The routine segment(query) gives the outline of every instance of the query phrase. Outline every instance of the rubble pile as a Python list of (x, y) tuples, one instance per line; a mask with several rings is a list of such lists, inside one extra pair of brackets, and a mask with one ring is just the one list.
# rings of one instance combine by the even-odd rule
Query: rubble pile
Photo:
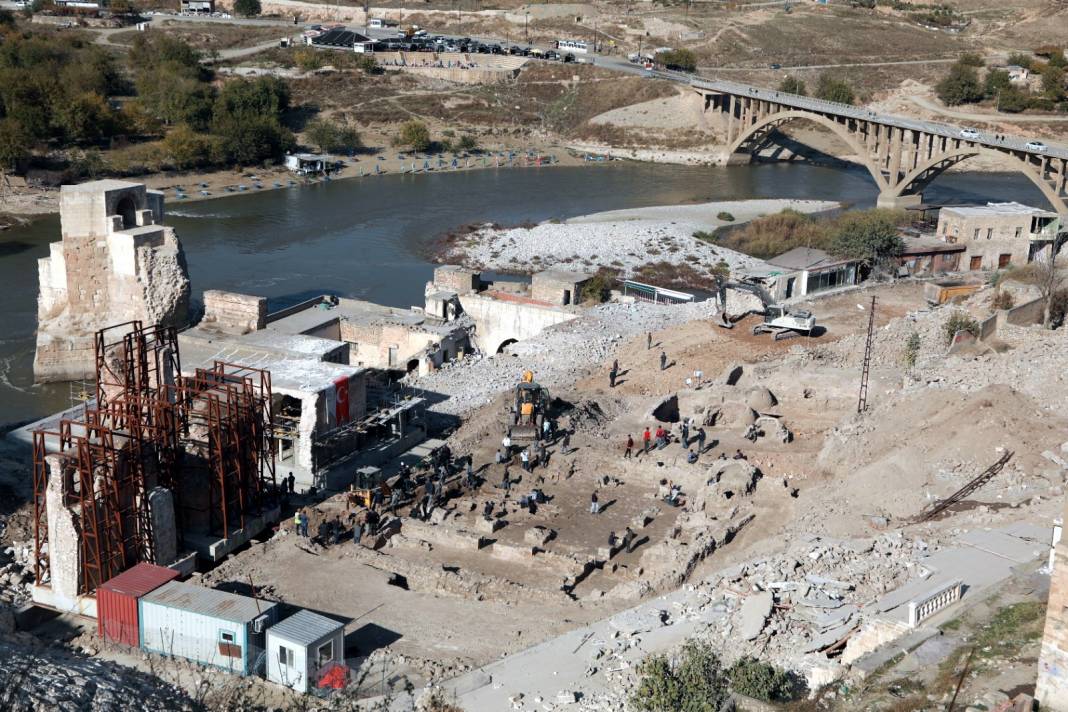
[(30, 598), (32, 585), (34, 580), (33, 557), (32, 547), (29, 543), (19, 542), (0, 551), (0, 605), (19, 606)]
[(551, 389), (573, 383), (582, 372), (611, 359), (625, 340), (640, 334), (699, 319), (710, 318), (716, 311), (715, 302), (708, 301), (682, 305), (669, 306), (644, 303), (609, 303), (587, 310), (578, 318), (548, 329), (534, 338), (511, 345), (508, 353), (480, 359), (468, 358), (451, 363), (412, 382), (418, 388), (449, 396), (446, 400), (433, 406), (433, 411), (457, 415), (466, 413), (491, 401), (494, 396), (512, 388), (523, 370), (533, 370), (539, 383)]

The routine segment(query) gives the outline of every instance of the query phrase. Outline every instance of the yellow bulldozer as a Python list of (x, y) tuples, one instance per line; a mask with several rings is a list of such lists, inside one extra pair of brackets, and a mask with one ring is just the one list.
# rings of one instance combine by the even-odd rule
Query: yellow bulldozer
[(511, 422), (508, 428), (508, 434), (513, 443), (528, 442), (533, 442), (538, 439), (542, 430), (545, 417), (549, 407), (550, 397), (547, 389), (534, 382), (534, 376), (532, 371), (527, 370), (523, 373), (521, 381), (515, 386), (511, 414)]

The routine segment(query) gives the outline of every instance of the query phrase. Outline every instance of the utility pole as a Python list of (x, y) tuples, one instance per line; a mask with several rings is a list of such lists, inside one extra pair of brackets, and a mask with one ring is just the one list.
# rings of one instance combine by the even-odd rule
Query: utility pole
[(859, 393), (857, 412), (860, 413), (866, 409), (867, 401), (868, 387), (871, 353), (873, 343), (874, 321), (876, 298), (873, 294), (869, 311), (869, 319), (864, 356), (863, 358), (862, 371)]

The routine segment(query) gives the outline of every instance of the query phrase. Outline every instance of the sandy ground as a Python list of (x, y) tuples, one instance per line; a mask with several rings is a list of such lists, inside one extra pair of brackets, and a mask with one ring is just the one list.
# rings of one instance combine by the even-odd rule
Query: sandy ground
[[(545, 222), (535, 226), (506, 229), (486, 228), (459, 238), (441, 259), (447, 262), (459, 262), (480, 268), (518, 272), (530, 272), (555, 266), (593, 271), (601, 267), (617, 268), (624, 276), (633, 276), (642, 265), (664, 262), (676, 266), (686, 266), (710, 278), (722, 264), (726, 264), (732, 274), (742, 274), (765, 267), (764, 261), (695, 237), (695, 233), (709, 233), (721, 226), (746, 222), (760, 216), (791, 209), (807, 213), (824, 212), (838, 207), (837, 203), (825, 201), (759, 199), (755, 200), (714, 202), (697, 205), (661, 206), (605, 212), (570, 219), (563, 223)], [(728, 212), (734, 220), (718, 217)]]

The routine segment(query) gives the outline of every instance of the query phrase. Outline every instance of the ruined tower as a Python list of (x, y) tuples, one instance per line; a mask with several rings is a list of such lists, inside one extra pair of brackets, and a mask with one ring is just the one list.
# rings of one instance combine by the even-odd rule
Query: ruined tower
[(50, 243), (50, 255), (39, 260), (38, 322), (34, 374), (38, 382), (69, 380), (90, 377), (94, 372), (94, 334), (99, 328), (134, 320), (163, 325), (184, 325), (187, 315), (190, 288), (184, 256), (174, 229), (163, 226), (163, 194), (139, 184), (115, 180), (103, 180), (62, 187), (60, 195), (61, 241)]

